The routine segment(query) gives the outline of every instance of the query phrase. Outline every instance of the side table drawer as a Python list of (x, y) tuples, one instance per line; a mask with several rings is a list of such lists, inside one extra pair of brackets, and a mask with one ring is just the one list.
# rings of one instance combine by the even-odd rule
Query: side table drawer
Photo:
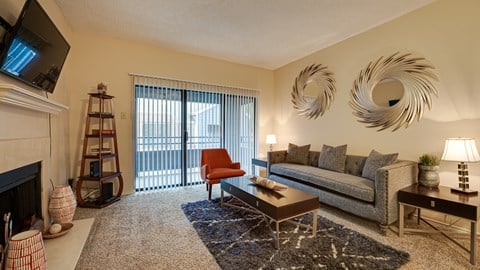
[(463, 218), (476, 221), (477, 219), (477, 208), (473, 206), (459, 203), (452, 201), (429, 197), (416, 195), (412, 195), (411, 193), (399, 191), (398, 194), (398, 202), (408, 204), (412, 206), (418, 207), (452, 215)]

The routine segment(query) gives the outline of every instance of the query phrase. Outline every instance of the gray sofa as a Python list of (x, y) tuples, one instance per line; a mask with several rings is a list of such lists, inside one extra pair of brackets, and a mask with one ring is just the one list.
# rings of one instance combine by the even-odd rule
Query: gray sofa
[(287, 151), (280, 151), (268, 152), (267, 157), (268, 162), (267, 171), (267, 177), (280, 183), (308, 192), (318, 195), (321, 203), (333, 206), (364, 218), (378, 222), (382, 233), (385, 234), (388, 226), (397, 220), (397, 191), (416, 182), (418, 171), (416, 162), (399, 160), (390, 165), (376, 169), (374, 181), (361, 176), (367, 156), (347, 155), (345, 163), (345, 173), (318, 168), (319, 151), (309, 151), (308, 165), (295, 164), (286, 162)]

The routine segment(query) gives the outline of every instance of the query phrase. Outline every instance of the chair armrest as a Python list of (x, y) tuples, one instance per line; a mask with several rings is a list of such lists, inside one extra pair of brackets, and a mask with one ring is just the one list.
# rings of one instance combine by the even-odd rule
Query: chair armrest
[(206, 181), (209, 170), (209, 166), (206, 164), (205, 164), (201, 166), (200, 170), (201, 178), (205, 181)]
[(232, 162), (231, 167), (233, 169), (240, 169), (240, 162)]
[(399, 190), (409, 186), (417, 182), (418, 168), (418, 163), (413, 161), (399, 161), (399, 162), (377, 169), (375, 183), (375, 205), (381, 216), (381, 222), (384, 226), (395, 222), (398, 218), (398, 209), (397, 194)]

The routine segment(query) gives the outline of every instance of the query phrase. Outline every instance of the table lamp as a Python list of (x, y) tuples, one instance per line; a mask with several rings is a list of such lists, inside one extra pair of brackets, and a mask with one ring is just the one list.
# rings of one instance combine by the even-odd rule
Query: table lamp
[(445, 144), (444, 151), (441, 159), (445, 161), (455, 161), (459, 162), (458, 167), (458, 172), (459, 188), (451, 188), (451, 191), (454, 192), (472, 195), (478, 194), (478, 191), (469, 189), (468, 168), (467, 162), (476, 162), (480, 161), (480, 156), (478, 152), (476, 147), (475, 140), (471, 138), (450, 138), (445, 140)]
[(268, 134), (266, 137), (266, 144), (269, 144), (269, 149), (271, 153), (273, 149), (273, 144), (276, 144), (277, 143), (276, 136), (275, 134)]

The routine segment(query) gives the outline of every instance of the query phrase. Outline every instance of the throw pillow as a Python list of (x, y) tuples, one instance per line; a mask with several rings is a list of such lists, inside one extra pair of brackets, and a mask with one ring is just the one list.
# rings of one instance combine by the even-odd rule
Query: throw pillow
[(320, 168), (343, 173), (345, 170), (346, 154), (347, 148), (347, 144), (335, 147), (330, 146), (324, 144), (320, 153), (318, 163), (318, 167)]
[(302, 146), (298, 146), (294, 144), (289, 143), (287, 151), (286, 162), (290, 163), (294, 163), (306, 165), (308, 164), (309, 152), (310, 148), (310, 144)]
[(391, 164), (393, 163), (397, 160), (398, 154), (399, 153), (386, 154), (384, 155), (374, 150), (372, 150), (366, 160), (365, 163), (362, 174), (362, 177), (372, 180), (375, 180), (376, 172), (377, 169)]

